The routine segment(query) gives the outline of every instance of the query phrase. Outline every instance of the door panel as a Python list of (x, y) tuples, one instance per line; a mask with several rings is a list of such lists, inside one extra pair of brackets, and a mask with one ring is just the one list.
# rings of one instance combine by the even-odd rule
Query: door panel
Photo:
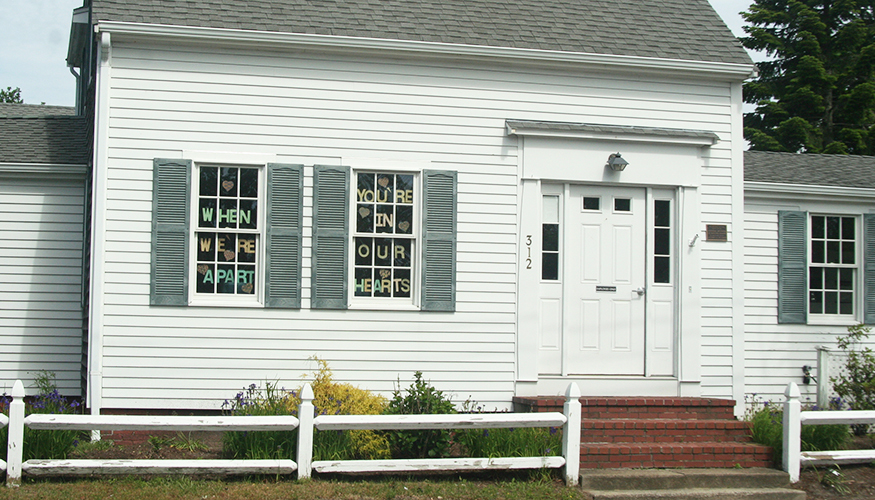
[(570, 186), (565, 207), (565, 226), (568, 236), (565, 247), (566, 276), (572, 277), (564, 287), (564, 362), (567, 375), (644, 375), (645, 274), (646, 198), (644, 189), (582, 186)]

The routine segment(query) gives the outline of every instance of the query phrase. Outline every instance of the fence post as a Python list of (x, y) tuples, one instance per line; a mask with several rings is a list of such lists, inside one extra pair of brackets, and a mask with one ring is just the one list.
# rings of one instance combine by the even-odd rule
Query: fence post
[(22, 381), (17, 379), (12, 388), (12, 401), (9, 407), (8, 440), (7, 449), (7, 478), (6, 483), (7, 487), (16, 487), (20, 486), (22, 470), (22, 465), (24, 433), (25, 393)]
[(820, 409), (829, 409), (829, 377), (830, 349), (826, 346), (817, 346), (817, 366), (816, 373), (817, 395), (816, 397), (817, 405)]
[(314, 394), (311, 385), (306, 383), (301, 392), (301, 402), (298, 408), (298, 417), (299, 421), (298, 432), (298, 439), (297, 462), (298, 479), (305, 479), (311, 477), (313, 450), (314, 420), (314, 406), (312, 402), (314, 398)]
[(785, 391), (786, 400), (784, 404), (783, 419), (783, 455), (782, 460), (783, 470), (789, 473), (791, 483), (798, 482), (800, 473), (801, 435), (801, 411), (800, 392), (798, 387), (795, 382), (790, 382)]
[(581, 417), (580, 390), (576, 383), (572, 382), (568, 387), (565, 394), (565, 402), (563, 408), (563, 413), (567, 419), (563, 431), (563, 446), (562, 453), (566, 461), (565, 468), (565, 478), (567, 486), (576, 486), (579, 480), (580, 458), (581, 426)]

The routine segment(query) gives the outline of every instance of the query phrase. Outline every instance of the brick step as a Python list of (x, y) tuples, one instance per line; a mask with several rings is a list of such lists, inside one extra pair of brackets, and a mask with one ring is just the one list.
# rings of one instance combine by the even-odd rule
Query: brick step
[(691, 442), (750, 442), (748, 426), (745, 422), (734, 420), (686, 420), (664, 419), (643, 420), (639, 419), (583, 419), (581, 423), (581, 442), (634, 443), (654, 442), (658, 443)]
[(668, 398), (634, 398), (580, 397), (582, 408), (582, 419), (673, 419), (696, 420), (716, 420), (721, 419), (734, 420), (734, 402), (730, 400), (707, 398), (686, 398), (682, 397)]
[(685, 443), (582, 443), (580, 457), (582, 469), (597, 468), (660, 468), (683, 467), (695, 468), (758, 467), (770, 467), (772, 458), (772, 449), (767, 446), (748, 443), (720, 442), (699, 442)]

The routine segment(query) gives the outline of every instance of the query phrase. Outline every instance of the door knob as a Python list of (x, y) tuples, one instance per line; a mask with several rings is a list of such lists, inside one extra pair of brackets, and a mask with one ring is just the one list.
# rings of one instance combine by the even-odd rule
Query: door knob
[(645, 294), (645, 288), (641, 287), (635, 290), (634, 291), (640, 296), (646, 295)]

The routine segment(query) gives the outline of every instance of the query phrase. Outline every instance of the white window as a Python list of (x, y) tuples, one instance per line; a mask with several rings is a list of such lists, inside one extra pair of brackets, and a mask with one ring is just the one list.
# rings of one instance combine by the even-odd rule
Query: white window
[(410, 302), (415, 296), (417, 237), (419, 233), (418, 212), (419, 197), (416, 186), (417, 177), (411, 173), (400, 173), (365, 171), (358, 171), (354, 173), (353, 197), (355, 201), (352, 217), (353, 293), (354, 298), (404, 299)]
[(858, 270), (858, 226), (857, 218), (853, 216), (825, 215), (812, 214), (810, 217), (808, 279), (808, 312), (811, 318), (819, 316), (824, 318), (833, 317), (855, 318), (856, 314)]
[(195, 252), (195, 293), (199, 296), (241, 296), (256, 297), (258, 293), (263, 224), (259, 222), (259, 202), (262, 196), (261, 169), (257, 167), (200, 165), (195, 169), (194, 188), (196, 199), (197, 221), (194, 238)]

